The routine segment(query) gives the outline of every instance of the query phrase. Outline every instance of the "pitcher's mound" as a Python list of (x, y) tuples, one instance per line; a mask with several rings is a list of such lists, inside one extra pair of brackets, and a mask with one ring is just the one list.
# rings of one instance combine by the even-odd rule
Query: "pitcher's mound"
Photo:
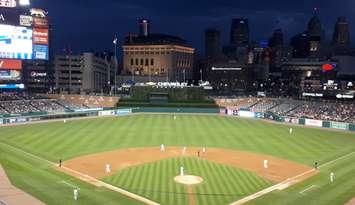
[(175, 182), (187, 185), (194, 185), (199, 184), (203, 182), (203, 178), (202, 178), (198, 176), (189, 175), (186, 175), (182, 176), (177, 176), (174, 178)]

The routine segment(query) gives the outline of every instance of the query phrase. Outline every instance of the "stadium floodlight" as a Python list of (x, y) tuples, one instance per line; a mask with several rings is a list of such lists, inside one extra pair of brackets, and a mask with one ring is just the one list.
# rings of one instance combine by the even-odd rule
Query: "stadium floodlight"
[(30, 4), (30, 0), (19, 0), (19, 5), (22, 6), (29, 6)]

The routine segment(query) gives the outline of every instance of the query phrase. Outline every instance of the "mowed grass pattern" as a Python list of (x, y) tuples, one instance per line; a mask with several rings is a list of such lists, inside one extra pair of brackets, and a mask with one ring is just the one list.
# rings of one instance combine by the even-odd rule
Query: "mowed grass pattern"
[(260, 177), (254, 173), (247, 171), (197, 158), (174, 158), (151, 163), (129, 168), (119, 171), (116, 175), (104, 178), (104, 181), (120, 187), (159, 202), (165, 205), (183, 205), (188, 204), (187, 186), (179, 184), (174, 181), (174, 177), (179, 175), (180, 166), (183, 165), (185, 169), (185, 174), (199, 176), (203, 178), (204, 182), (198, 185), (192, 186), (195, 199), (198, 205), (206, 205), (227, 204), (235, 200), (248, 195), (264, 188), (272, 185), (272, 183)]
[[(58, 159), (68, 159), (78, 156), (110, 150), (132, 147), (158, 146), (163, 143), (169, 146), (200, 146), (236, 149), (272, 155), (306, 164), (312, 166), (316, 160), (322, 164), (351, 152), (355, 151), (355, 133), (338, 132), (322, 129), (315, 129), (303, 127), (270, 123), (259, 120), (242, 119), (210, 115), (178, 115), (175, 121), (172, 115), (156, 115), (144, 114), (124, 117), (92, 119), (68, 121), (67, 123), (59, 122), (25, 125), (13, 127), (0, 127), (0, 142), (11, 145), (57, 163)], [(339, 199), (331, 203), (323, 202), (323, 204), (342, 205), (345, 200), (350, 199), (354, 192), (343, 187), (339, 184), (334, 184), (332, 189), (322, 190), (307, 197), (319, 198), (322, 193), (326, 193), (328, 198)], [(15, 184), (26, 190), (43, 190), (46, 185), (41, 186), (41, 180), (46, 181), (50, 180), (45, 173), (54, 174), (50, 168), (37, 174), (36, 183), (28, 183), (25, 177), (13, 178)], [(7, 160), (5, 168), (10, 173), (20, 174), (22, 172), (32, 173), (33, 166), (22, 166), (20, 172), (16, 169), (21, 164), (10, 157), (11, 153), (1, 149), (3, 157), (0, 157), (0, 163), (4, 163), (4, 156)], [(299, 194), (291, 190), (265, 196), (267, 202), (269, 197), (282, 205), (285, 199), (287, 195), (287, 204), (299, 204)], [(48, 191), (46, 196), (40, 193), (34, 196), (46, 199), (46, 202), (53, 200), (52, 204), (56, 204), (60, 197), (57, 193), (52, 195)], [(355, 184), (355, 178), (344, 172), (344, 181), (349, 186)], [(340, 169), (343, 165), (347, 168), (349, 173), (354, 171), (350, 162), (334, 167)], [(318, 179), (315, 177), (297, 186), (302, 187), (310, 181)], [(293, 127), (294, 132), (291, 136), (288, 132), (290, 127)], [(261, 200), (260, 204), (269, 204)], [(107, 196), (108, 202), (113, 198)], [(244, 185), (250, 187), (250, 182)], [(21, 154), (16, 155), (19, 159)], [(146, 176), (148, 181), (150, 176)], [(203, 200), (198, 197), (198, 201)], [(337, 174), (339, 178), (343, 177)], [(229, 193), (226, 188), (225, 192)]]

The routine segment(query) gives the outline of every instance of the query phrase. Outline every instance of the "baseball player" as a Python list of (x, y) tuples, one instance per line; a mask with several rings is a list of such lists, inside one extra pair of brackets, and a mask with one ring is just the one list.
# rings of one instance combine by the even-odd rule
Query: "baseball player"
[(111, 168), (110, 164), (106, 164), (105, 166), (105, 170), (106, 174), (112, 173), (111, 172)]
[(79, 191), (76, 187), (73, 191), (73, 196), (74, 200), (77, 200), (78, 199)]
[(291, 127), (289, 130), (290, 135), (291, 134), (293, 133), (293, 129)]
[(263, 163), (264, 168), (267, 169), (268, 169), (268, 160), (264, 160)]
[(202, 153), (205, 153), (206, 152), (206, 148), (204, 147), (203, 146)]
[(65, 124), (67, 122), (65, 118), (63, 121)]
[(182, 154), (185, 155), (187, 148), (185, 145), (182, 150)]
[(160, 149), (161, 152), (164, 152), (165, 150), (165, 145), (163, 144), (161, 144)]
[(335, 178), (335, 175), (332, 171), (330, 174), (330, 182), (333, 183)]
[(318, 162), (316, 161), (314, 166), (317, 171), (318, 168)]
[(61, 167), (62, 165), (62, 159), (59, 160), (59, 165), (57, 166)]

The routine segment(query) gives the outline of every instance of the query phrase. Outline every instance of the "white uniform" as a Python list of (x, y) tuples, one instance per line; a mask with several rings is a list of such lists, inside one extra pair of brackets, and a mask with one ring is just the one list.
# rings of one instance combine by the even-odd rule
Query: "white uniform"
[(106, 164), (105, 166), (105, 170), (106, 174), (112, 173), (111, 172), (111, 168), (110, 164)]
[(268, 160), (264, 160), (263, 163), (265, 169), (269, 168), (268, 167)]
[(330, 182), (334, 182), (335, 176), (335, 175), (332, 171), (330, 174)]
[(203, 146), (202, 152), (205, 153), (206, 152), (206, 148), (204, 147)]
[(293, 133), (293, 129), (291, 128), (290, 127), (289, 133), (292, 134)]
[(75, 188), (73, 191), (73, 196), (74, 200), (77, 200), (78, 198), (79, 193), (78, 189)]
[(183, 146), (182, 153), (184, 155), (185, 155), (187, 147), (186, 149), (186, 145), (184, 148)]
[(182, 165), (180, 168), (180, 176), (184, 176), (184, 167)]
[(178, 119), (177, 118), (175, 114), (174, 116), (174, 120)]
[(64, 123), (66, 123), (66, 120), (63, 120)]
[(160, 149), (161, 152), (164, 152), (165, 150), (165, 145), (163, 144), (161, 144)]

